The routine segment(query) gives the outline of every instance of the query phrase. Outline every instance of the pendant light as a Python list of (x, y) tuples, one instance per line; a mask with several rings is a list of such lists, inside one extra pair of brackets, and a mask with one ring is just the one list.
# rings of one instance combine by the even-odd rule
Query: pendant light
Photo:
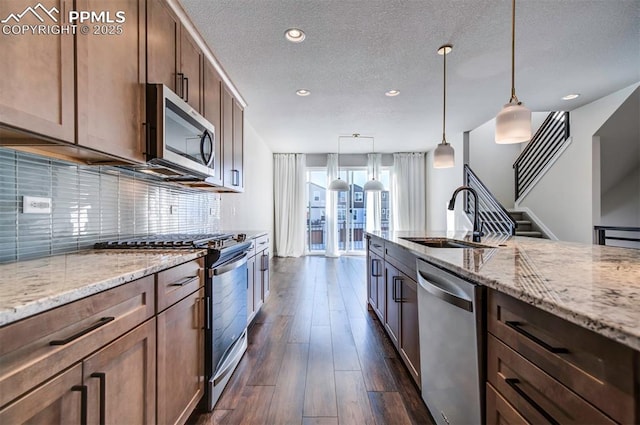
[(434, 160), (433, 164), (434, 168), (450, 168), (454, 166), (454, 149), (446, 140), (445, 132), (446, 112), (446, 55), (452, 51), (452, 45), (442, 45), (437, 52), (444, 57), (443, 66), (443, 102), (442, 141), (436, 148), (434, 152)]
[(526, 142), (531, 139), (531, 111), (522, 104), (518, 99), (515, 93), (515, 0), (512, 0), (512, 59), (511, 64), (512, 68), (511, 79), (511, 97), (509, 101), (498, 114), (496, 118), (495, 142), (499, 144), (509, 144)]
[[(374, 164), (373, 169), (373, 175), (372, 179), (366, 182), (363, 187), (363, 190), (369, 192), (380, 192), (384, 190), (384, 186), (380, 180), (376, 180), (376, 168)], [(375, 154), (375, 141), (374, 137), (369, 137), (372, 141), (372, 153)]]
[(340, 179), (339, 175), (340, 173), (339, 161), (340, 147), (340, 140), (342, 136), (338, 136), (338, 153), (337, 157), (338, 161), (338, 178), (332, 181), (329, 185), (328, 190), (333, 191), (341, 192), (345, 192), (349, 191), (349, 186), (347, 182)]

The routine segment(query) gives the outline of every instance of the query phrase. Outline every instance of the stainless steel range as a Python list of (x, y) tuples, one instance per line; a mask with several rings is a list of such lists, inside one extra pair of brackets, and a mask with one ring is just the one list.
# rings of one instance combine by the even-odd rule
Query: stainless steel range
[(207, 410), (212, 410), (245, 351), (247, 347), (247, 298), (248, 276), (247, 262), (248, 252), (252, 245), (252, 241), (246, 241), (245, 235), (217, 234), (164, 234), (97, 243), (94, 248), (103, 249), (207, 249), (205, 260), (205, 373), (208, 384), (205, 392)]

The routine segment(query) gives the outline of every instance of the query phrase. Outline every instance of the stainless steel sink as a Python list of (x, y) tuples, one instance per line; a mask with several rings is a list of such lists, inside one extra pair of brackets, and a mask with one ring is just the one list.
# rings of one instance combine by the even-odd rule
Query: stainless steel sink
[(493, 248), (493, 247), (477, 243), (457, 240), (453, 239), (445, 238), (412, 237), (411, 237), (403, 237), (399, 238), (418, 244), (429, 247), (436, 248)]

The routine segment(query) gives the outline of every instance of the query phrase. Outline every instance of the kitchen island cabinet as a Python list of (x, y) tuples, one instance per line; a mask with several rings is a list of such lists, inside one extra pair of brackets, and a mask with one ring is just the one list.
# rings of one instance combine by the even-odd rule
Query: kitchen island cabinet
[(379, 238), (370, 235), (368, 241), (367, 261), (368, 267), (367, 283), (369, 304), (376, 314), (387, 334), (417, 386), (421, 386), (419, 338), (417, 299), (417, 283), (411, 276), (415, 275), (415, 264), (405, 264), (415, 262), (415, 257), (410, 256)]
[[(389, 311), (389, 297), (406, 299), (409, 291), (400, 295), (393, 290), (393, 275), (402, 276), (404, 266), (420, 258), (464, 279), (487, 287), (487, 303), (481, 316), (484, 324), (483, 340), (486, 375), (486, 422), (490, 424), (517, 423), (638, 423), (640, 419), (640, 335), (637, 325), (640, 321), (637, 294), (637, 278), (640, 272), (640, 252), (635, 250), (539, 240), (523, 237), (486, 237), (481, 248), (431, 248), (414, 243), (404, 238), (445, 237), (466, 241), (471, 239), (469, 234), (448, 235), (443, 233), (394, 232), (386, 234), (376, 233), (366, 235), (385, 247), (384, 260), (392, 265), (387, 267), (387, 315)], [(392, 341), (402, 341), (404, 323), (399, 323), (400, 336), (390, 336)], [(405, 272), (407, 278), (416, 274), (414, 269)], [(378, 255), (369, 248), (369, 259)]]

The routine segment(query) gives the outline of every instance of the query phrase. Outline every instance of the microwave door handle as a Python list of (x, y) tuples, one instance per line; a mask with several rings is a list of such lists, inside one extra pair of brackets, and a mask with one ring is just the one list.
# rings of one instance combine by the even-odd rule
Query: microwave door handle
[[(214, 144), (212, 139), (208, 131), (204, 129), (204, 132), (201, 138), (200, 145), (200, 152), (202, 160), (205, 165), (209, 167), (214, 159)], [(207, 141), (208, 141), (210, 149), (211, 154), (207, 157), (204, 146)]]

